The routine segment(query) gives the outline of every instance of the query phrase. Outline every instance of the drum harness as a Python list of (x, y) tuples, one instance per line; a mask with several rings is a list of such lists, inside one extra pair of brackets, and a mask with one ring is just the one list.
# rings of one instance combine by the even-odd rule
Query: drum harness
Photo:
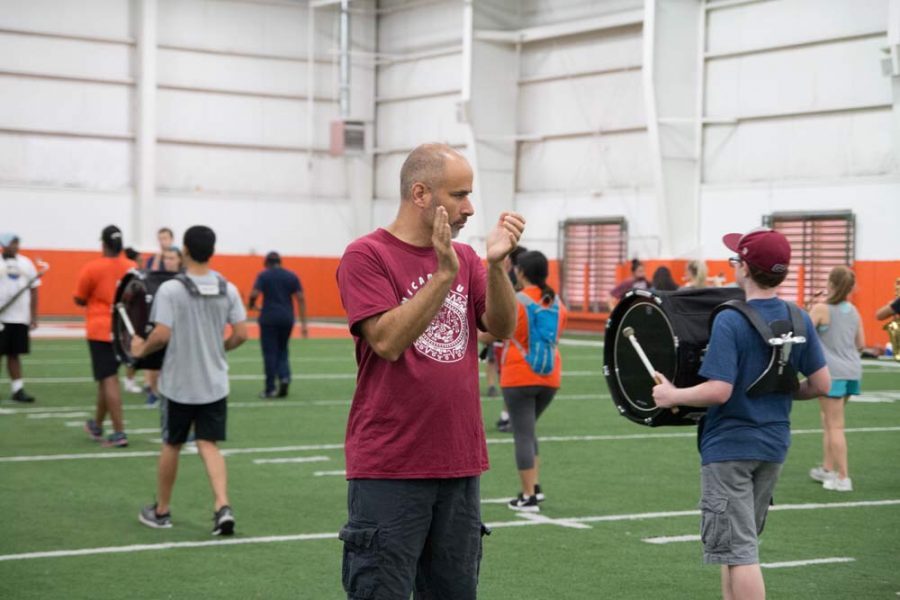
[(207, 284), (199, 286), (185, 273), (179, 273), (172, 278), (182, 283), (192, 296), (224, 296), (227, 292), (227, 282), (219, 273), (214, 273), (218, 283), (212, 284)]
[(786, 302), (791, 320), (777, 320), (767, 323), (760, 314), (746, 302), (739, 300), (729, 300), (716, 307), (710, 316), (710, 330), (717, 314), (724, 310), (733, 309), (742, 314), (772, 350), (771, 358), (767, 367), (746, 390), (748, 397), (757, 397), (771, 393), (795, 393), (799, 386), (796, 370), (790, 362), (790, 354), (794, 345), (806, 343), (806, 325), (801, 311), (794, 303)]

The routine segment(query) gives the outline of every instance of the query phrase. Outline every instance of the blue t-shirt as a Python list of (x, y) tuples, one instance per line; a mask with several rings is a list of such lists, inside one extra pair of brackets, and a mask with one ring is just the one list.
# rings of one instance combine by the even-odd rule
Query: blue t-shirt
[[(747, 397), (746, 390), (768, 366), (773, 351), (742, 314), (735, 310), (724, 310), (717, 315), (714, 321), (708, 349), (699, 373), (707, 379), (727, 382), (734, 386), (731, 397), (725, 404), (710, 406), (705, 417), (700, 442), (702, 464), (735, 460), (754, 460), (783, 463), (790, 443), (790, 414), (792, 403), (791, 393), (773, 393), (753, 398)], [(808, 314), (802, 312), (806, 326), (806, 343), (793, 345), (790, 362), (797, 371), (808, 376), (826, 365), (820, 342)], [(749, 300), (750, 306), (759, 312), (765, 322), (782, 319), (790, 320), (788, 307), (781, 299)]]
[(292, 272), (281, 267), (274, 267), (266, 269), (258, 275), (253, 287), (263, 294), (263, 303), (258, 321), (262, 325), (285, 325), (294, 323), (294, 315), (292, 297), (296, 292), (302, 292), (302, 286), (298, 277)]

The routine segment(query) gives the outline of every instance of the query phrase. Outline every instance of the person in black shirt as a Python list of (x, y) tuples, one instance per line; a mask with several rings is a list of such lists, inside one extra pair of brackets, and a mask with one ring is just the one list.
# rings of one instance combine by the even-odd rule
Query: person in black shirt
[[(248, 308), (255, 311), (257, 300), (261, 294), (264, 299), (258, 321), (260, 327), (261, 341), (265, 373), (265, 388), (260, 394), (260, 398), (287, 397), (291, 374), (289, 360), (288, 345), (294, 324), (293, 300), (296, 299), (301, 326), (301, 333), (304, 338), (308, 337), (308, 332), (305, 297), (300, 280), (293, 272), (282, 267), (280, 255), (276, 252), (269, 252), (265, 258), (265, 269), (258, 275), (250, 294)], [(276, 392), (276, 377), (278, 381), (278, 387)]]

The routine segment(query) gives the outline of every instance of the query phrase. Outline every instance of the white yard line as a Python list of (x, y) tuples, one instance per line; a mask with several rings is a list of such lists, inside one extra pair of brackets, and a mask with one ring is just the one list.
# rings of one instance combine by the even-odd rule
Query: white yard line
[(74, 412), (41, 412), (31, 413), (27, 415), (27, 419), (39, 419), (62, 418), (68, 418), (85, 417), (89, 416), (89, 412), (79, 411)]
[(816, 565), (853, 562), (857, 559), (849, 557), (833, 557), (831, 558), (823, 558), (783, 562), (765, 563), (761, 563), (760, 566), (764, 568), (783, 568), (800, 567)]
[[(218, 547), (232, 545), (277, 543), (282, 542), (320, 540), (326, 539), (337, 540), (337, 532), (266, 536), (198, 541), (192, 541), (100, 547), (0, 555), (0, 562), (46, 558), (57, 558), (104, 554), (115, 554), (188, 548)], [(551, 519), (536, 515), (519, 514), (517, 520), (486, 523), (492, 529), (511, 527), (550, 525), (570, 528), (577, 524), (592, 522), (613, 522), (669, 518), (675, 516), (696, 516), (700, 511), (670, 511)], [(880, 501), (824, 504), (784, 505), (773, 507), (785, 510), (807, 510), (815, 508), (823, 508), (874, 507), (900, 504), (900, 499)], [(819, 561), (848, 562), (848, 559), (814, 559), (810, 561), (794, 561), (790, 563), (767, 563), (762, 565), (772, 569), (781, 566), (804, 566), (800, 563), (815, 564), (824, 564)]]
[[(65, 460), (123, 458), (157, 456), (159, 452), (153, 451), (131, 452), (107, 451), (103, 452), (68, 454), (12, 456), (0, 456), (0, 463), (19, 462), (35, 462)], [(694, 438), (697, 434), (693, 431), (688, 432), (605, 435), (565, 436), (546, 436), (537, 438), (540, 443), (557, 442), (575, 442), (618, 441), (648, 439)], [(335, 450), (344, 449), (343, 443), (271, 447), (227, 448), (222, 450), (223, 455), (308, 451)], [(900, 426), (849, 428), (844, 431), (847, 433), (867, 433), (896, 432), (900, 431)], [(513, 444), (512, 436), (500, 438), (487, 438), (487, 444)], [(794, 430), (793, 435), (822, 434), (822, 429)]]
[(326, 456), (312, 456), (310, 457), (293, 457), (285, 458), (263, 459), (254, 459), (253, 464), (276, 464), (299, 463), (322, 462), (331, 460)]
[(333, 470), (331, 471), (315, 471), (313, 475), (316, 477), (329, 476), (338, 476), (342, 477), (346, 476), (346, 470)]
[(671, 536), (666, 536), (643, 538), (642, 541), (646, 543), (655, 544), (659, 545), (664, 544), (686, 542), (692, 542), (701, 541), (701, 535), (687, 534), (689, 535)]

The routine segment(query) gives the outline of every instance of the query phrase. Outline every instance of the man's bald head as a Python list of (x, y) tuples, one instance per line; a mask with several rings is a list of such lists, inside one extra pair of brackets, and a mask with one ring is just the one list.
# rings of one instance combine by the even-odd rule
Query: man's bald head
[(406, 200), (411, 198), (413, 185), (417, 182), (423, 183), (432, 189), (442, 181), (445, 164), (448, 160), (460, 159), (465, 161), (464, 157), (457, 150), (446, 144), (434, 143), (420, 145), (408, 155), (401, 169), (400, 175), (401, 185), (401, 199)]

